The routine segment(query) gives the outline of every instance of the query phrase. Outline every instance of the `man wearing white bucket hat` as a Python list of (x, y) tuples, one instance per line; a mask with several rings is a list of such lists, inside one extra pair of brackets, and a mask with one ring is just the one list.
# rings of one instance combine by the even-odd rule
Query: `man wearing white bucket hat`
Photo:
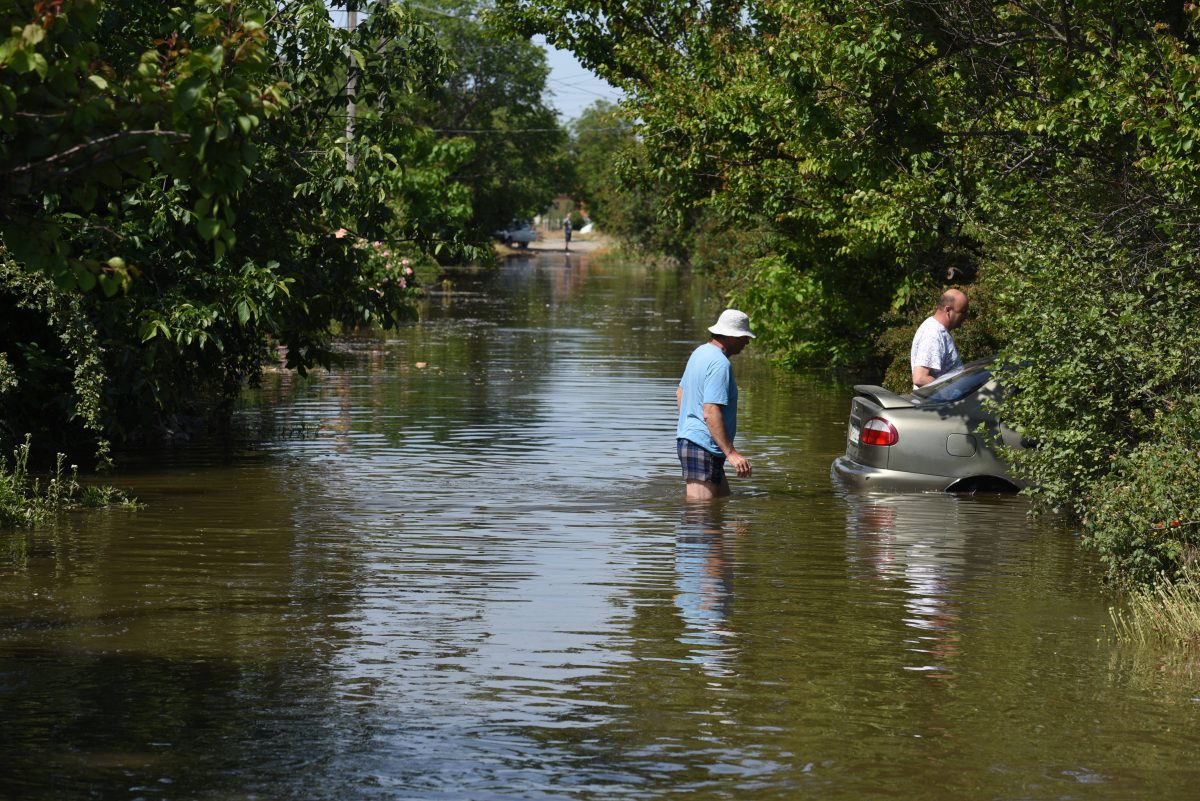
[(725, 472), (726, 461), (739, 476), (751, 476), (751, 464), (733, 446), (736, 428), (738, 390), (729, 360), (742, 351), (753, 337), (747, 314), (735, 309), (726, 309), (708, 330), (713, 335), (710, 340), (693, 351), (676, 392), (679, 411), (677, 430), (677, 449), (689, 499), (705, 499), (729, 495), (730, 490)]

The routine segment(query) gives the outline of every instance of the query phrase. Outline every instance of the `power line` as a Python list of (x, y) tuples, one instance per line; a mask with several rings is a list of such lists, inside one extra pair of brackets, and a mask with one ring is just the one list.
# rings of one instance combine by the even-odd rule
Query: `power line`
[[(617, 99), (616, 95), (582, 88), (582, 87), (564, 89), (561, 93), (566, 95), (577, 94), (584, 94), (606, 99)], [(556, 90), (552, 88), (546, 90), (556, 95)]]
[[(426, 129), (434, 133), (457, 135), (503, 134), (562, 132), (564, 128), (527, 128), (525, 129)], [(597, 127), (581, 129), (577, 132), (607, 132), (629, 130), (619, 126), (611, 127)]]

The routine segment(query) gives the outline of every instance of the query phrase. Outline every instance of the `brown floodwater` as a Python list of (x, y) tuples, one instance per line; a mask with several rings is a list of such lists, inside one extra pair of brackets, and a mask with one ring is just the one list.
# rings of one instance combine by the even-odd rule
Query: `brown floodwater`
[(987, 799), (1200, 798), (1200, 687), (1179, 665), (1116, 643), (1096, 560), (1062, 521), (1032, 517), (1020, 496), (856, 495), (831, 483), (829, 465), (843, 447), (851, 390), (777, 371), (750, 349), (734, 363), (742, 390), (738, 441), (756, 468), (723, 503), (686, 506), (674, 451), (674, 390), (685, 359), (721, 306), (702, 281), (651, 267), (556, 254), (511, 260), (496, 274), (460, 278), (428, 299), (420, 322), (383, 338), (347, 339), (340, 367), (309, 379), (271, 373), (238, 413), (243, 429), (268, 434), (258, 445), (192, 449), (127, 465), (107, 480), (133, 490), (145, 508), (81, 514), (35, 530), (0, 533), (0, 797), (8, 799)]

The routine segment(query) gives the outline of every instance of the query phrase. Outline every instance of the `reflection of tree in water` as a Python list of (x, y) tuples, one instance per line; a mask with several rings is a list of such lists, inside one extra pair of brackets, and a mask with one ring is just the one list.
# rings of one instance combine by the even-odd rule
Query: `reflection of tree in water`
[[(134, 517), (92, 517), (84, 527), (66, 526), (31, 533), (37, 546), (19, 572), (1, 563), (7, 612), (0, 620), (0, 717), (7, 723), (0, 735), (0, 799), (123, 798), (149, 787), (144, 796), (197, 798), (219, 795), (222, 782), (235, 780), (244, 794), (302, 797), (320, 777), (296, 769), (298, 752), (313, 764), (327, 763), (349, 747), (338, 733), (356, 722), (357, 709), (343, 702), (343, 677), (332, 668), (353, 617), (361, 572), (352, 542), (340, 547), (329, 538), (341, 522), (324, 508), (321, 470), (298, 470), (246, 458), (226, 467), (183, 467), (125, 476), (149, 510)], [(30, 600), (14, 606), (14, 588)]]
[(735, 549), (746, 524), (738, 521), (727, 525), (724, 519), (724, 502), (705, 502), (686, 504), (677, 531), (675, 555), (676, 585), (675, 603), (685, 627), (680, 641), (692, 647), (691, 658), (712, 675), (730, 675), (728, 664), (736, 655), (737, 649), (731, 643), (736, 634), (732, 629), (730, 621), (733, 593), (732, 585)]
[(877, 496), (865, 494), (851, 494), (846, 497), (849, 561), (855, 578), (862, 580), (880, 580), (897, 585), (904, 594), (905, 625), (917, 630), (907, 651), (921, 655), (921, 664), (909, 666), (908, 670), (923, 671), (935, 678), (953, 678), (955, 665), (961, 656), (962, 592), (960, 588), (966, 563), (968, 531), (959, 517), (956, 499), (948, 496), (916, 495)]

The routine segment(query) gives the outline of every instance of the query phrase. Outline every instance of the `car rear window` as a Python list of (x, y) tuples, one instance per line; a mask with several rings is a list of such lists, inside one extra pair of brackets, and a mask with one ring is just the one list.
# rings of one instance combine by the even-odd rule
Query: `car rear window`
[(984, 362), (978, 362), (968, 365), (961, 371), (942, 378), (914, 391), (915, 395), (927, 402), (944, 403), (958, 400), (974, 392), (991, 378), (991, 360)]

